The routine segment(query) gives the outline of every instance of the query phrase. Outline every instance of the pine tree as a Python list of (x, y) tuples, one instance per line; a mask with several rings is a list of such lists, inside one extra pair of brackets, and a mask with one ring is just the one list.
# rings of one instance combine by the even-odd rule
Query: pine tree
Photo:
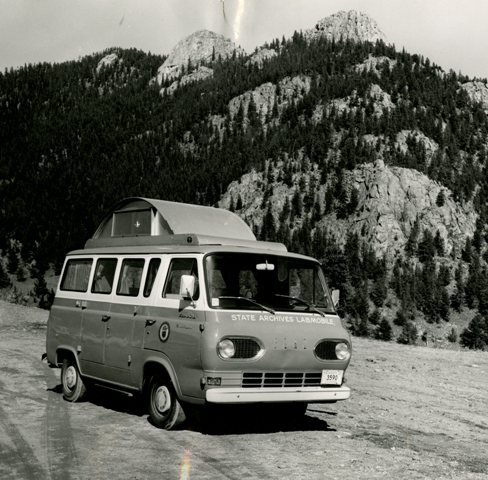
[(445, 255), (445, 251), (444, 240), (441, 236), (439, 230), (437, 230), (434, 240), (434, 245), (435, 251), (438, 256), (442, 257)]
[(456, 285), (453, 293), (451, 296), (451, 306), (455, 311), (460, 312), (461, 308), (464, 303), (464, 294), (465, 286), (464, 288), (462, 269), (461, 265), (459, 265), (455, 272), (455, 277)]
[(445, 194), (443, 189), (441, 189), (437, 195), (436, 204), (439, 207), (443, 207), (445, 204)]
[(460, 336), (460, 344), (471, 349), (476, 349), (483, 350), (488, 349), (488, 316), (477, 314), (470, 322), (467, 328), (463, 330)]
[(9, 276), (5, 269), (5, 268), (2, 262), (0, 260), (0, 289), (6, 288), (10, 286), (11, 286), (11, 281)]
[(401, 333), (397, 339), (397, 343), (404, 344), (415, 344), (418, 336), (418, 332), (417, 328), (413, 322), (407, 321), (403, 326)]
[(464, 248), (461, 256), (462, 260), (468, 263), (471, 263), (473, 253), (472, 252), (472, 242), (470, 237), (466, 237), (465, 247)]
[(375, 338), (379, 340), (387, 341), (391, 341), (393, 333), (392, 328), (389, 322), (386, 318), (382, 318), (379, 324), (379, 326), (375, 333)]
[(15, 274), (18, 268), (19, 264), (19, 259), (16, 251), (12, 247), (8, 249), (7, 254), (7, 269), (9, 273), (14, 274)]
[(426, 229), (423, 234), (423, 239), (419, 242), (418, 247), (418, 257), (421, 262), (424, 263), (432, 261), (435, 255), (436, 251), (434, 239), (430, 231)]
[(405, 254), (410, 257), (414, 256), (417, 250), (417, 245), (418, 237), (420, 229), (419, 221), (418, 217), (417, 217), (411, 230), (409, 237), (405, 246)]
[(243, 204), (242, 199), (240, 194), (238, 194), (238, 196), (235, 209), (238, 211), (242, 210), (243, 206)]

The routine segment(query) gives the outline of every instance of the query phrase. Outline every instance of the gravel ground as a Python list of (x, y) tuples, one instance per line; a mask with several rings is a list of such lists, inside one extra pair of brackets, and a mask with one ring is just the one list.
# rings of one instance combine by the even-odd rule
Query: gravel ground
[(423, 347), (415, 347), (355, 338), (353, 358), (347, 374), (347, 382), (353, 391), (350, 400), (332, 405), (311, 404), (304, 419), (297, 423), (261, 418), (251, 411), (223, 410), (210, 431), (202, 430), (200, 422), (192, 420), (179, 430), (167, 432), (152, 427), (131, 398), (101, 390), (94, 393), (87, 402), (72, 404), (64, 401), (60, 393), (59, 370), (50, 368), (39, 360), (44, 351), (47, 311), (0, 302), (0, 478), (5, 479), (126, 479), (333, 479), (337, 478), (370, 479), (488, 479), (488, 352), (452, 351)]

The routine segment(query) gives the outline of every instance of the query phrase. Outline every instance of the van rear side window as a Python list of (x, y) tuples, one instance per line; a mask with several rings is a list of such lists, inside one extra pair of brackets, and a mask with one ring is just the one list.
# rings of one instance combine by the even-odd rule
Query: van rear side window
[(86, 292), (88, 288), (89, 279), (91, 268), (93, 261), (92, 259), (74, 259), (67, 262), (60, 288), (65, 291)]
[(145, 262), (144, 259), (125, 259), (122, 264), (121, 271), (117, 288), (117, 295), (134, 296), (138, 296), (141, 282), (142, 274)]
[(150, 297), (155, 280), (161, 263), (161, 259), (157, 258), (152, 258), (149, 264), (148, 271), (144, 288), (144, 297)]
[(114, 279), (115, 272), (117, 264), (117, 259), (111, 258), (106, 259), (99, 259), (96, 266), (95, 277), (92, 284), (92, 293), (98, 293), (107, 294), (111, 293)]

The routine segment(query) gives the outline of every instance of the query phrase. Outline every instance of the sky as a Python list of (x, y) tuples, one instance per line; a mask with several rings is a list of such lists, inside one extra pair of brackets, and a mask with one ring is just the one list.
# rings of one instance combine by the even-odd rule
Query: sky
[(180, 39), (200, 29), (206, 29), (226, 35), (249, 52), (267, 41), (292, 35), (295, 30), (305, 30), (314, 26), (317, 21), (340, 10), (358, 10), (374, 18), (390, 43), (409, 52), (423, 55), (446, 70), (461, 72), (471, 77), (488, 78), (488, 34), (486, 28), (488, 17), (488, 0), (167, 0), (0, 0), (0, 73), (5, 69), (31, 63), (73, 60), (112, 47), (135, 48), (158, 54), (168, 54)]

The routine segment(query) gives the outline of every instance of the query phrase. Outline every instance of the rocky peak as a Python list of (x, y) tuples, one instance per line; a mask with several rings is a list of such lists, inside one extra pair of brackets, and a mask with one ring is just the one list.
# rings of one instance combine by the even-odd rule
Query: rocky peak
[(223, 59), (230, 57), (235, 51), (238, 55), (245, 53), (244, 50), (237, 46), (229, 39), (224, 36), (208, 30), (200, 30), (182, 39), (173, 49), (163, 64), (158, 70), (156, 80), (160, 85), (164, 81), (174, 79), (180, 76), (183, 72), (184, 67), (190, 62), (192, 66), (197, 66), (203, 63), (208, 63), (220, 57)]
[(375, 42), (378, 40), (382, 40), (386, 42), (386, 36), (379, 28), (375, 20), (363, 13), (353, 10), (348, 11), (340, 11), (317, 22), (314, 28), (305, 32), (306, 37), (310, 39), (325, 37), (330, 40), (334, 40), (347, 39), (359, 42), (366, 41)]

